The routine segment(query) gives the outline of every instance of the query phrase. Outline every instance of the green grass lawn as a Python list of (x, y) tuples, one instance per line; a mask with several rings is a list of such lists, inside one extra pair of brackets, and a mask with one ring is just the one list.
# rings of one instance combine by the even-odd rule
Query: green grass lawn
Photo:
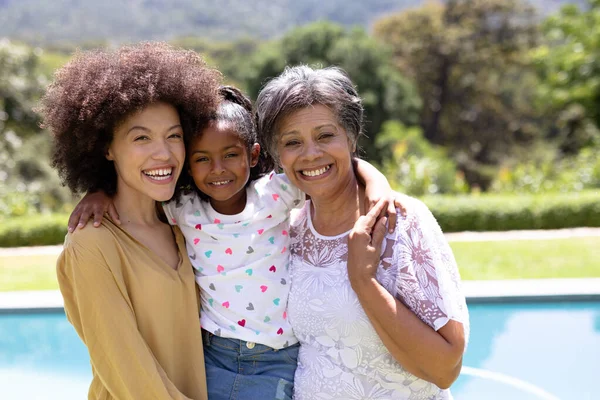
[[(482, 242), (451, 242), (463, 280), (521, 279), (542, 278), (567, 278), (600, 277), (600, 237), (583, 238)], [(55, 273), (56, 255), (40, 255), (38, 256), (0, 256), (0, 291), (23, 290), (49, 290), (58, 288)]]

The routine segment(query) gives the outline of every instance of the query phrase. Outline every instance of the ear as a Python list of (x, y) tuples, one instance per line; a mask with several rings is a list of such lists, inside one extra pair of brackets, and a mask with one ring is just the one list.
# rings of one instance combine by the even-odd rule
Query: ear
[(356, 154), (357, 144), (357, 140), (353, 140), (349, 138), (348, 137), (348, 142), (351, 150), (351, 154)]
[(106, 159), (110, 161), (114, 161), (114, 157), (111, 150), (111, 147), (109, 146), (105, 154)]
[(259, 158), (260, 154), (260, 145), (256, 142), (252, 147), (250, 153), (250, 165), (251, 167), (255, 167), (258, 163)]

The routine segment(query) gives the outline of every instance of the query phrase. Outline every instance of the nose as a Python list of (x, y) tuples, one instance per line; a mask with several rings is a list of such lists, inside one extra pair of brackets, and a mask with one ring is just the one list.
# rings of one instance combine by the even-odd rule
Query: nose
[(222, 174), (225, 170), (225, 169), (221, 160), (217, 159), (216, 159), (211, 162), (211, 173), (217, 175), (218, 175)]
[(153, 158), (157, 160), (165, 161), (170, 159), (171, 155), (171, 150), (169, 145), (166, 141), (158, 140), (155, 142), (155, 146), (153, 154)]
[(317, 159), (322, 156), (323, 152), (319, 145), (315, 141), (311, 140), (306, 142), (303, 150), (303, 157), (308, 160), (312, 160)]

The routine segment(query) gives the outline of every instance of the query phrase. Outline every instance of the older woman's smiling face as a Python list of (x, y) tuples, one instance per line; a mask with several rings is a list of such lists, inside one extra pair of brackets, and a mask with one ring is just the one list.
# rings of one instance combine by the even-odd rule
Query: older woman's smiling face
[(354, 150), (345, 129), (340, 125), (334, 112), (324, 105), (317, 104), (296, 111), (287, 116), (278, 124), (277, 151), (281, 165), (291, 182), (314, 199), (324, 198), (335, 196), (340, 190), (355, 180), (354, 171), (352, 165), (352, 154)]

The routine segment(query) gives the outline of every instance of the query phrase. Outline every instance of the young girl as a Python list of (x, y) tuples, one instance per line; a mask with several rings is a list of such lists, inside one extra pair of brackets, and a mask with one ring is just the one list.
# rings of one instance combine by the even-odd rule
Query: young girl
[[(255, 399), (264, 398), (291, 399), (298, 349), (298, 342), (288, 321), (286, 309), (290, 283), (288, 270), (290, 210), (304, 206), (305, 194), (289, 183), (285, 175), (272, 173), (273, 163), (270, 157), (260, 151), (250, 101), (235, 88), (222, 87), (223, 100), (215, 116), (201, 132), (186, 138), (188, 180), (184, 183), (189, 190), (179, 190), (174, 199), (163, 205), (169, 223), (178, 225), (186, 237), (188, 253), (196, 274), (196, 281), (201, 290), (201, 323), (203, 331), (208, 389), (210, 399)], [(369, 165), (359, 160), (356, 170), (368, 180), (379, 184), (379, 188), (370, 187), (375, 194), (390, 191), (385, 178)], [(80, 204), (70, 220), (79, 220), (82, 226), (89, 215), (78, 210), (87, 207)], [(99, 196), (84, 201), (105, 206), (109, 204), (104, 195)], [(307, 172), (317, 175), (319, 171)]]

